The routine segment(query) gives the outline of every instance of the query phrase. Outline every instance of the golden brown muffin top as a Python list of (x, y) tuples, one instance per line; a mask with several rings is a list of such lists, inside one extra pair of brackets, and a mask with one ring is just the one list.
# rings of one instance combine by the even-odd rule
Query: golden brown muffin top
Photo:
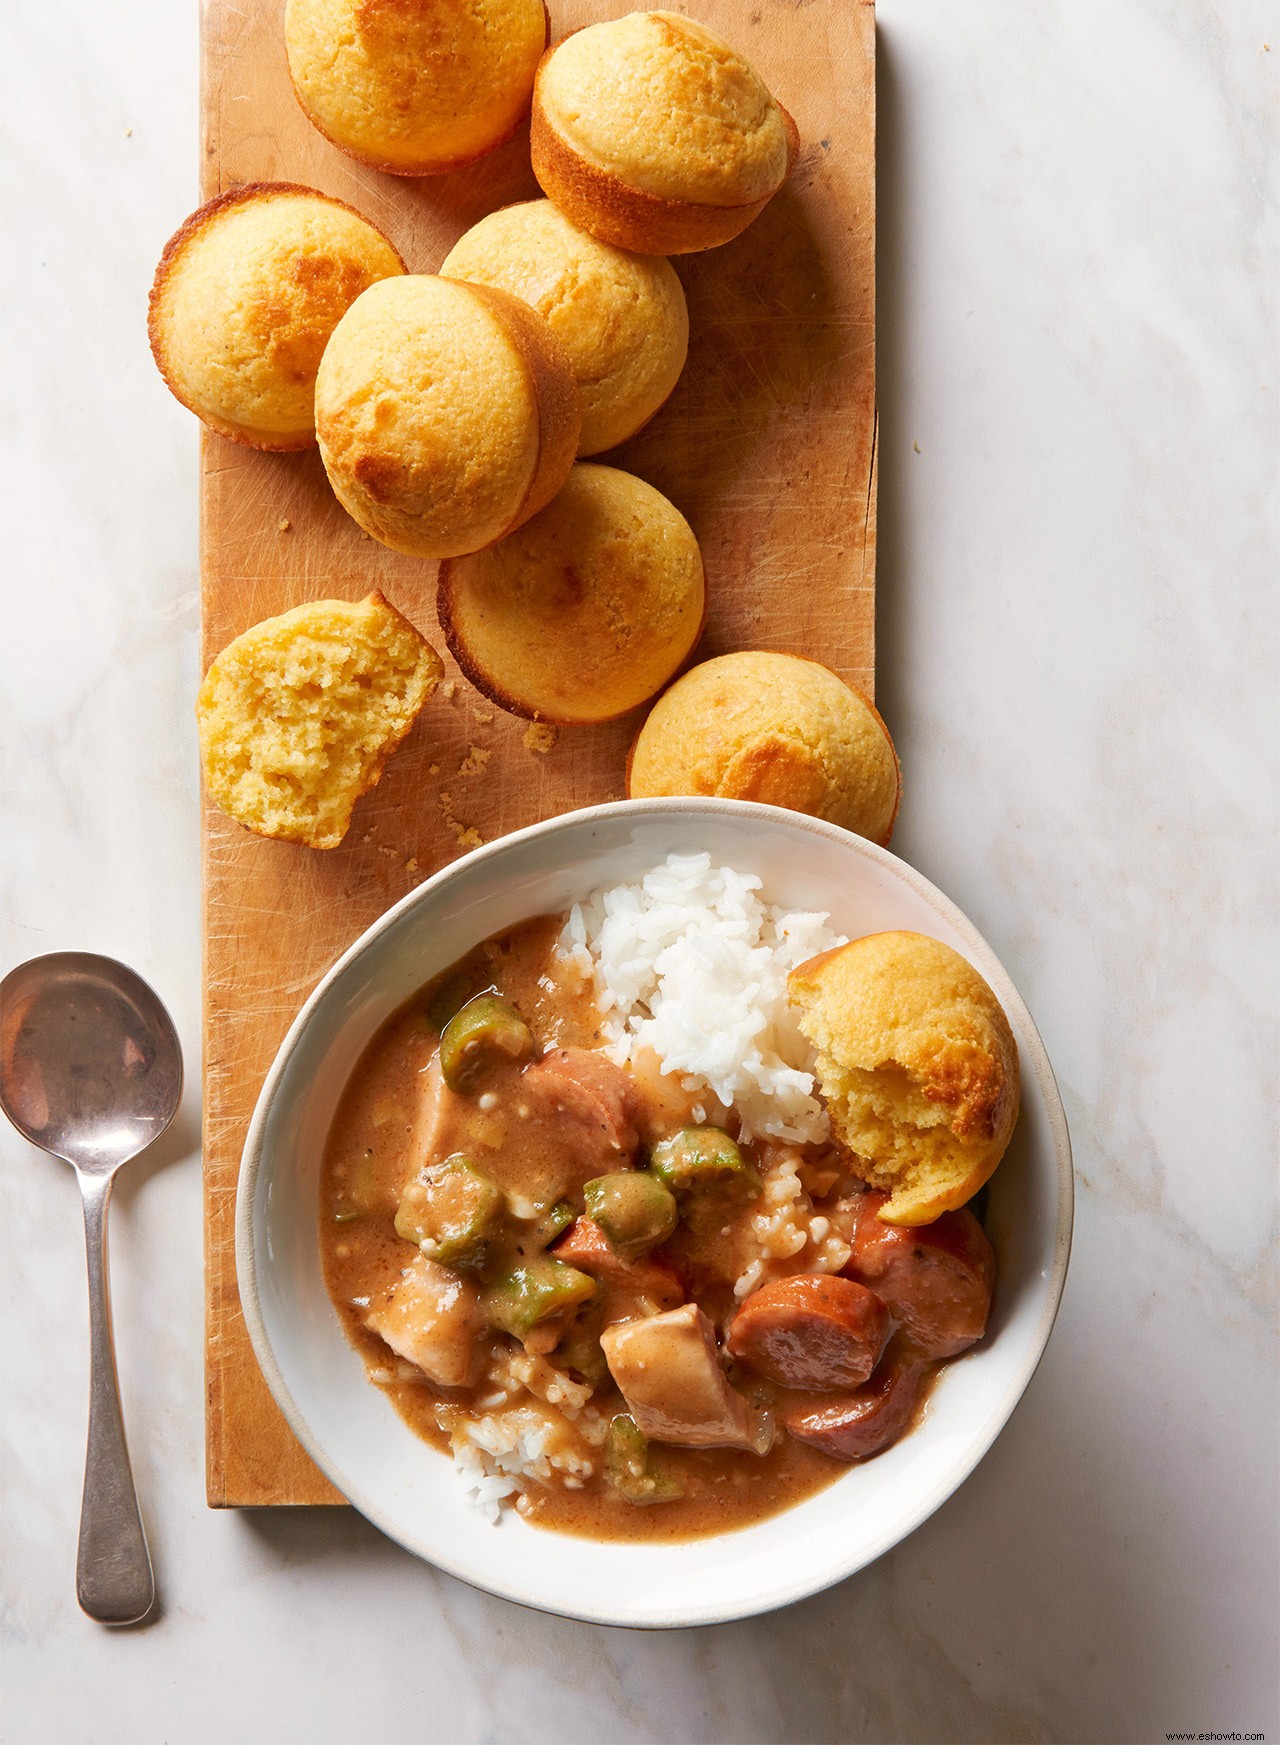
[(399, 254), (379, 230), (347, 204), (308, 188), (287, 184), (249, 184), (218, 197), (194, 213), (168, 243), (154, 279), (149, 310), (149, 334), (155, 359), (174, 395), (215, 429), (261, 447), (309, 447), (315, 440), (313, 405), (316, 373), (327, 342), (345, 311), (369, 285), (405, 271)]
[(897, 758), (883, 721), (868, 700), (827, 668), (809, 659), (767, 651), (742, 651), (703, 662), (678, 679), (653, 708), (635, 742), (628, 770), (628, 792), (633, 798), (689, 794), (742, 799), (780, 806), (829, 820), (885, 845), (892, 831), (900, 790)]
[[(358, 519), (392, 546), (416, 551), (473, 549), (507, 530), (536, 473), (540, 433), (536, 386), (508, 323), (496, 309), (501, 293), (430, 275), (410, 275), (372, 287), (346, 312), (325, 354), (317, 383), (317, 430), (325, 465), (337, 495)], [(510, 302), (527, 321), (530, 313), (512, 298)]]
[(547, 42), (547, 17), (543, 0), (286, 0), (285, 37), (290, 70), (299, 100), (315, 125), (336, 144), (374, 166), (402, 174), (432, 173), (467, 163), (496, 146), (513, 131), (528, 108), (536, 66)]
[(483, 218), (457, 242), (440, 268), (441, 275), (499, 287), (537, 309), (563, 344), (577, 379), (582, 406), (581, 455), (598, 453), (630, 437), (665, 401), (683, 368), (688, 346), (688, 314), (682, 285), (667, 259), (620, 250), (579, 230), (547, 199), (505, 207)]
[(782, 112), (756, 71), (716, 33), (690, 19), (661, 11), (638, 12), (576, 32), (544, 58), (537, 80), (538, 102), (547, 121), (580, 156), (645, 192), (663, 198), (723, 206), (744, 205), (768, 198), (782, 184), (788, 170), (789, 135)]
[(565, 486), (546, 508), (497, 545), (441, 566), (439, 613), (452, 652), (467, 676), (499, 705), (523, 716), (561, 723), (602, 721), (623, 714), (647, 699), (670, 677), (698, 641), (705, 613), (705, 585), (701, 554), (689, 524), (664, 496), (647, 483), (618, 469), (582, 463), (575, 465)]

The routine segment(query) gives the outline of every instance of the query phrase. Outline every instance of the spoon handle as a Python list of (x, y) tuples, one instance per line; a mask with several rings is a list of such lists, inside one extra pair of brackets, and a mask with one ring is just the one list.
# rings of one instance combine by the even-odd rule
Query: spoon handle
[(111, 1319), (107, 1248), (107, 1214), (113, 1177), (78, 1172), (84, 1205), (90, 1316), (90, 1410), (77, 1565), (77, 1599), (87, 1615), (105, 1624), (121, 1625), (139, 1622), (149, 1613), (155, 1598), (154, 1577), (132, 1477), (119, 1396)]

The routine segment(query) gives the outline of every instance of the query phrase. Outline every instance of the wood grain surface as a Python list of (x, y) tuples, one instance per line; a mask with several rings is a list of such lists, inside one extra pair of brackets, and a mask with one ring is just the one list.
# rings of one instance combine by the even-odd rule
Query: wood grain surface
[[(745, 234), (727, 247), (676, 261), (692, 318), (689, 363), (673, 398), (644, 432), (603, 459), (637, 472), (667, 494), (690, 520), (706, 555), (711, 607), (701, 655), (759, 646), (814, 655), (870, 691), (873, 683), (875, 515), (874, 258), (874, 10), (863, 0), (695, 0), (690, 10), (744, 51), (797, 120), (803, 148), (791, 181)], [(342, 1501), (296, 1444), (267, 1392), (247, 1338), (236, 1289), (233, 1234), (235, 1187), (244, 1134), (266, 1069), (296, 1009), (331, 962), (380, 912), (469, 844), (577, 806), (619, 797), (634, 718), (601, 728), (563, 729), (549, 752), (525, 746), (526, 723), (494, 711), (448, 665), (448, 677), (374, 793), (359, 804), (347, 842), (329, 853), (255, 839), (206, 806), (203, 824), (205, 964), (204, 1051), (208, 1500), (214, 1506)], [(526, 131), (468, 171), (419, 181), (388, 177), (351, 162), (310, 127), (292, 96), (283, 49), (280, 0), (206, 0), (203, 16), (203, 196), (252, 180), (291, 180), (346, 198), (386, 230), (414, 272), (432, 272), (462, 231), (498, 205), (536, 196)], [(202, 454), (202, 598), (204, 663), (254, 622), (310, 599), (382, 591), (444, 652), (434, 613), (436, 565), (392, 554), (363, 535), (330, 495), (317, 454), (263, 455), (206, 433)], [(550, 0), (554, 35), (633, 9), (627, 0)]]

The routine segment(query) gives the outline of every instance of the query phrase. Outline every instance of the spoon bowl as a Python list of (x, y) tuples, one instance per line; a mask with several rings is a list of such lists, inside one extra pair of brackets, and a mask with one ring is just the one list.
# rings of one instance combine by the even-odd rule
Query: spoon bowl
[(38, 957), (16, 967), (0, 984), (0, 1105), (24, 1138), (88, 1173), (111, 1172), (143, 1150), (168, 1127), (179, 1105), (182, 1088), (181, 1047), (170, 1016), (150, 986), (127, 965), (90, 953), (68, 952)]
[(111, 1322), (107, 1246), (107, 1212), (115, 1172), (167, 1129), (179, 1107), (183, 1080), (181, 1046), (171, 1019), (155, 992), (136, 973), (115, 959), (70, 951), (43, 956), (19, 965), (0, 982), (0, 1106), (24, 1138), (75, 1167), (84, 1206), (91, 1337), (89, 1428), (77, 1567), (77, 1597), (84, 1611), (102, 1623), (120, 1625), (142, 1622), (155, 1604), (154, 1576), (131, 1473), (119, 1396)]

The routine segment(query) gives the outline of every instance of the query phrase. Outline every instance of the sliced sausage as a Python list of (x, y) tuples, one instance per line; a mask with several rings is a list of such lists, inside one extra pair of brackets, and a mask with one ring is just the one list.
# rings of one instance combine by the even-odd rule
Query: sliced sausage
[(682, 1283), (674, 1267), (657, 1257), (629, 1259), (619, 1254), (598, 1224), (580, 1215), (549, 1251), (555, 1258), (658, 1308), (665, 1309), (681, 1304), (686, 1298)]
[(533, 1100), (540, 1101), (585, 1127), (601, 1141), (601, 1155), (613, 1153), (622, 1159), (630, 1159), (637, 1152), (639, 1140), (633, 1116), (631, 1087), (626, 1072), (600, 1052), (579, 1048), (563, 1048), (551, 1051), (529, 1066), (521, 1078), (522, 1091)]
[(870, 1191), (861, 1197), (846, 1274), (874, 1290), (925, 1357), (939, 1359), (954, 1356), (982, 1337), (986, 1327), (994, 1279), (994, 1254), (984, 1231), (967, 1208), (945, 1214), (930, 1224), (903, 1228), (887, 1224), (877, 1215), (887, 1196)]
[(770, 1282), (746, 1300), (733, 1318), (726, 1341), (729, 1352), (782, 1386), (806, 1390), (831, 1391), (858, 1387), (871, 1376), (890, 1333), (890, 1318), (884, 1304), (872, 1291), (850, 1279), (823, 1275), (799, 1275)]
[(898, 1440), (912, 1422), (928, 1367), (907, 1353), (889, 1352), (870, 1381), (851, 1394), (814, 1406), (811, 1402), (791, 1409), (783, 1416), (786, 1429), (793, 1436), (840, 1460), (855, 1461), (870, 1458)]

